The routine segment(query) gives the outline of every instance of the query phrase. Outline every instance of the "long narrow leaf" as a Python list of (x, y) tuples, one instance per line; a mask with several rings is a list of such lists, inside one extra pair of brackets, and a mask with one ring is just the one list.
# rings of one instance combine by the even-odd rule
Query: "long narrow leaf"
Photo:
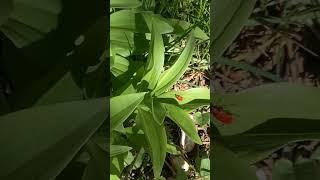
[(154, 120), (152, 115), (151, 112), (145, 110), (141, 108), (139, 108), (137, 119), (142, 126), (144, 133), (150, 147), (150, 151), (149, 152), (151, 156), (153, 165), (153, 169), (155, 177), (158, 178), (160, 177), (164, 163), (166, 155), (167, 149), (166, 150), (167, 144), (167, 140), (166, 133), (164, 125), (160, 125)]
[(143, 77), (142, 82), (144, 82), (148, 83), (148, 89), (154, 89), (157, 83), (161, 73), (164, 63), (164, 48), (162, 36), (158, 31), (155, 25), (156, 24), (152, 24), (152, 34), (149, 53), (148, 58), (146, 71), (147, 71), (146, 75)]
[(185, 48), (177, 60), (172, 67), (171, 66), (168, 70), (164, 71), (160, 78), (158, 85), (156, 87), (155, 91), (154, 91), (156, 95), (160, 95), (173, 85), (183, 74), (187, 68), (191, 60), (193, 53), (195, 45), (195, 40), (194, 33), (195, 32), (191, 31), (187, 44)]
[[(210, 90), (207, 88), (194, 88), (183, 91), (170, 91), (166, 93), (164, 93), (157, 97), (157, 98), (162, 99), (175, 99), (175, 101), (181, 105), (189, 103), (195, 100), (201, 100), (208, 105), (209, 105), (210, 97)], [(183, 98), (179, 100), (176, 98), (176, 95), (180, 96)]]
[(146, 93), (133, 93), (135, 94), (130, 94), (113, 97), (111, 98), (110, 103), (111, 104), (110, 111), (111, 115), (110, 116), (110, 121), (111, 130), (112, 130), (118, 126), (120, 124), (126, 120), (135, 109), (142, 101)]

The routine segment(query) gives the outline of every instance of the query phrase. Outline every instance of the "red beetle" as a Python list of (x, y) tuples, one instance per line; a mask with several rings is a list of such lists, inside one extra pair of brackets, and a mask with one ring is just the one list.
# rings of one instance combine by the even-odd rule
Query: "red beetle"
[(211, 111), (212, 115), (216, 118), (215, 119), (223, 123), (224, 124), (230, 124), (232, 123), (234, 119), (232, 114), (229, 112), (223, 109), (222, 107), (218, 106), (211, 106)]
[(183, 97), (179, 95), (175, 94), (176, 99), (179, 101), (183, 101)]

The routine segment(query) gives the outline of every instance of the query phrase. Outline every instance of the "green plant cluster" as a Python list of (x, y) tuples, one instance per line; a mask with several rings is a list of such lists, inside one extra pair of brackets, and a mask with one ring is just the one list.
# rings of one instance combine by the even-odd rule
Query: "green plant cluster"
[[(111, 37), (111, 71), (113, 75), (113, 85), (111, 101), (111, 113), (110, 117), (111, 131), (111, 157), (112, 167), (111, 178), (117, 179), (125, 175), (124, 164), (121, 160), (128, 160), (128, 151), (132, 150), (138, 158), (140, 151), (146, 151), (151, 156), (153, 172), (155, 178), (161, 178), (161, 174), (167, 153), (177, 153), (175, 146), (171, 145), (167, 137), (167, 133), (165, 125), (165, 119), (168, 118), (178, 125), (195, 143), (202, 144), (195, 125), (193, 121), (189, 116), (188, 112), (199, 107), (204, 106), (209, 104), (210, 97), (209, 88), (194, 88), (184, 91), (173, 91), (169, 89), (181, 78), (192, 60), (197, 39), (202, 40), (208, 39), (207, 35), (200, 29), (185, 21), (174, 19), (168, 19), (161, 16), (150, 11), (145, 10), (139, 1), (132, 1), (126, 4), (118, 4), (119, 1), (111, 1), (112, 13), (110, 16)], [(171, 66), (165, 69), (165, 65), (169, 62), (166, 49), (177, 39), (179, 40), (184, 37), (188, 37), (184, 49)], [(126, 162), (134, 167), (136, 161)]]

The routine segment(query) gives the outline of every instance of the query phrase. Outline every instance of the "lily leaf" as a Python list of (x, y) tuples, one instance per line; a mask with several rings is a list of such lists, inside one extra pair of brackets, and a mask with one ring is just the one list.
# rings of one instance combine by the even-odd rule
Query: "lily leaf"
[(139, 108), (138, 111), (137, 120), (141, 125), (148, 143), (150, 148), (149, 152), (151, 156), (152, 160), (154, 174), (156, 178), (159, 178), (161, 174), (165, 159), (167, 150), (167, 142), (166, 131), (164, 125), (159, 125), (153, 118), (152, 113), (141, 108)]
[(125, 121), (135, 109), (142, 101), (143, 100), (146, 93), (144, 92), (142, 93), (137, 93), (124, 95), (113, 97), (111, 98), (110, 103), (111, 104), (112, 104), (110, 108), (110, 113), (111, 113), (110, 117), (111, 123), (110, 121), (111, 130), (114, 130), (117, 126)]
[(199, 136), (195, 125), (193, 121), (185, 111), (180, 108), (174, 105), (168, 104), (164, 104), (165, 108), (167, 109), (168, 117), (176, 123), (188, 136), (188, 137), (196, 143), (198, 144), (202, 144), (201, 140)]

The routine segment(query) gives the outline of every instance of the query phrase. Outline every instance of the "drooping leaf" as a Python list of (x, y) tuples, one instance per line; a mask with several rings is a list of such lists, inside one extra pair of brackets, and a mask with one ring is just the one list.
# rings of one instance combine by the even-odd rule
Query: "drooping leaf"
[(0, 171), (0, 177), (5, 180), (20, 179), (32, 179), (36, 177), (39, 179), (54, 179), (66, 166), (94, 132), (98, 129), (107, 117), (108, 107), (107, 109), (108, 102), (106, 98), (83, 101), (76, 101), (45, 106), (40, 106), (11, 113), (0, 117), (1, 131), (0, 141), (2, 145), (0, 152), (2, 167)]
[(109, 103), (113, 105), (110, 107), (110, 126), (111, 130), (112, 130), (120, 124), (126, 120), (135, 109), (142, 101), (143, 100), (146, 93), (144, 92), (142, 93), (137, 93), (124, 95), (113, 97), (111, 99)]
[(211, 49), (213, 53), (213, 59), (215, 60), (221, 56), (226, 49), (238, 35), (243, 26), (246, 22), (252, 11), (257, 0), (226, 0), (224, 1), (212, 1), (211, 9), (211, 13), (215, 14), (213, 19), (212, 17), (211, 23), (213, 26), (213, 30), (212, 35), (213, 39), (211, 43)]
[(189, 114), (185, 112), (177, 106), (169, 104), (164, 104), (165, 108), (167, 109), (168, 117), (178, 125), (188, 136), (188, 137), (196, 143), (198, 144), (202, 144), (201, 140), (199, 136), (195, 125), (193, 121), (189, 116)]
[(185, 48), (177, 60), (174, 64), (174, 65), (162, 73), (159, 81), (154, 91), (156, 95), (157, 96), (161, 94), (171, 87), (183, 74), (187, 68), (192, 58), (193, 53), (195, 45), (195, 39), (193, 31), (191, 31), (187, 44)]
[(142, 15), (143, 16), (148, 27), (151, 33), (153, 27), (151, 26), (154, 26), (160, 34), (164, 34), (171, 33), (173, 31), (173, 27), (169, 24), (169, 21), (165, 18), (161, 17), (160, 15), (154, 14), (152, 13), (154, 12), (143, 12)]
[(153, 171), (156, 178), (159, 178), (161, 174), (165, 159), (167, 150), (166, 148), (167, 142), (166, 131), (164, 125), (160, 125), (154, 120), (151, 112), (140, 108), (138, 110), (137, 120), (141, 125), (150, 148), (149, 152), (152, 159)]

